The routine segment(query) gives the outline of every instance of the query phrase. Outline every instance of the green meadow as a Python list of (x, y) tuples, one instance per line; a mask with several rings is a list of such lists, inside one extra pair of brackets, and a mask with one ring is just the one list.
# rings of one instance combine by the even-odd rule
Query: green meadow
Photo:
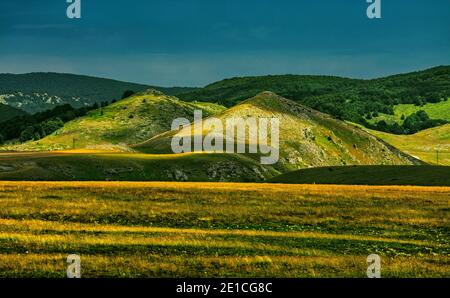
[(394, 115), (391, 115), (380, 113), (378, 117), (374, 117), (367, 121), (373, 124), (377, 123), (379, 121), (384, 120), (388, 123), (395, 123), (403, 124), (403, 117), (407, 117), (421, 110), (426, 112), (431, 119), (438, 119), (450, 121), (450, 99), (436, 103), (427, 103), (423, 106), (419, 106), (412, 104), (400, 104), (394, 106)]
[(66, 277), (66, 259), (69, 254), (78, 254), (81, 258), (82, 277), (365, 277), (368, 264), (365, 259), (371, 254), (381, 255), (382, 277), (450, 277), (449, 187), (404, 187), (289, 185), (226, 183), (203, 183), (59, 182), (0, 182), (0, 277)]

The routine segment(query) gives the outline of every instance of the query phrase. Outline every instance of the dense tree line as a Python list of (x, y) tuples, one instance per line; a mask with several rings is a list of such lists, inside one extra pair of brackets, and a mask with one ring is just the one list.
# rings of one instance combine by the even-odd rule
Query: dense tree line
[(37, 140), (51, 134), (64, 125), (64, 123), (87, 114), (91, 110), (98, 108), (98, 104), (89, 107), (75, 108), (68, 104), (58, 106), (51, 110), (30, 115), (18, 116), (0, 123), (0, 133), (1, 137), (0, 140), (3, 142), (7, 140), (18, 139), (22, 142), (33, 140)]
[(2, 122), (18, 116), (24, 115), (28, 114), (27, 113), (19, 109), (15, 108), (11, 106), (0, 103), (0, 122)]
[(413, 134), (418, 132), (422, 130), (438, 126), (448, 123), (447, 121), (443, 120), (430, 119), (428, 115), (425, 111), (419, 111), (405, 118), (402, 125), (395, 123), (388, 123), (383, 120), (379, 121), (375, 124), (371, 124), (367, 122), (363, 123), (366, 127), (377, 130), (387, 132), (398, 134)]

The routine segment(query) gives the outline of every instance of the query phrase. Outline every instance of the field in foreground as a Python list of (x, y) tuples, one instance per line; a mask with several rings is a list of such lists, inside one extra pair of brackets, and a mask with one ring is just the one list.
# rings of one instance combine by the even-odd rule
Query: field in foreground
[(383, 187), (212, 183), (170, 183), (156, 182), (146, 183), (118, 182), (0, 182), (0, 277), (65, 277), (67, 255), (76, 253), (81, 256), (83, 277), (344, 277), (364, 277), (367, 269), (366, 257), (370, 254), (379, 254), (382, 259), (382, 277), (450, 277), (450, 250), (449, 211), (450, 188), (387, 186)]

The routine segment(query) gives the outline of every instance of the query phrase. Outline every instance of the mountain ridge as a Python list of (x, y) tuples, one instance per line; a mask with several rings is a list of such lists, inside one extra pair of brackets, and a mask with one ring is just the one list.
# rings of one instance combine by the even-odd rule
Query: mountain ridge
[(84, 75), (71, 74), (67, 73), (43, 72), (35, 72), (23, 74), (0, 74), (0, 93), (3, 103), (30, 113), (38, 112), (50, 109), (57, 105), (70, 104), (75, 108), (92, 105), (95, 103), (109, 102), (120, 99), (125, 91), (130, 90), (137, 92), (141, 92), (150, 88), (158, 90), (170, 95), (193, 89), (192, 88), (174, 87), (160, 87), (121, 81), (117, 80)]

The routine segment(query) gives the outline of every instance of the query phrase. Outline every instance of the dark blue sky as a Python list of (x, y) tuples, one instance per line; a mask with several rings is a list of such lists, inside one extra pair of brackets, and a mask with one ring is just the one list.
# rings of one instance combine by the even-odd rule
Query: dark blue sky
[(0, 0), (0, 72), (22, 73), (36, 71), (52, 71), (85, 74), (156, 85), (201, 86), (226, 77), (271, 74), (325, 74), (364, 78), (368, 78), (450, 64), (450, 0), (382, 0), (382, 20), (371, 20), (366, 17), (367, 0), (118, 0), (82, 0), (82, 20), (71, 20), (66, 17), (66, 0)]

